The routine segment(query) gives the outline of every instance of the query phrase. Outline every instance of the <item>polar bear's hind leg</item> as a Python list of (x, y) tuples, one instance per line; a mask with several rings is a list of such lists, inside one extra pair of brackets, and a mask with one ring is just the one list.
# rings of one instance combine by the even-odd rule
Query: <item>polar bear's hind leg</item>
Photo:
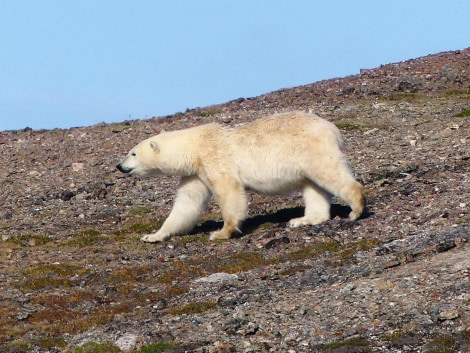
[(303, 196), (305, 204), (305, 215), (299, 218), (291, 219), (288, 224), (292, 229), (303, 225), (313, 225), (322, 223), (330, 219), (330, 209), (331, 195), (329, 193), (313, 183), (310, 182), (303, 187)]
[[(317, 160), (317, 167), (319, 164), (323, 168), (309, 168), (304, 171), (304, 175), (316, 186), (306, 192), (304, 190), (304, 196), (306, 204), (306, 217), (311, 216), (310, 211), (316, 210), (320, 212), (319, 218), (329, 219), (329, 206), (330, 202), (329, 195), (335, 195), (341, 199), (350, 206), (352, 210), (349, 215), (350, 220), (355, 221), (363, 214), (365, 207), (365, 200), (362, 185), (354, 179), (351, 169), (345, 158), (339, 154), (326, 155), (322, 158)], [(326, 218), (326, 213), (327, 198), (328, 200), (328, 218)], [(308, 200), (313, 207), (309, 207)], [(312, 190), (316, 190), (317, 196)], [(313, 163), (306, 165), (314, 165)], [(319, 195), (323, 195), (323, 198)]]
[(365, 200), (363, 192), (363, 188), (361, 184), (355, 180), (350, 171), (349, 167), (341, 165), (336, 171), (337, 172), (329, 175), (320, 175), (310, 178), (313, 180), (322, 188), (333, 195), (337, 196), (349, 205), (352, 210), (349, 215), (350, 220), (355, 221), (363, 214), (365, 207)]

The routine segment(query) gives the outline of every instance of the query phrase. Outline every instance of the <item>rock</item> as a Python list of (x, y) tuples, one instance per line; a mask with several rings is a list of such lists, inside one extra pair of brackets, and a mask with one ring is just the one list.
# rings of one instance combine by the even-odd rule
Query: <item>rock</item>
[(83, 171), (84, 167), (84, 164), (82, 163), (72, 163), (72, 170), (75, 172), (79, 172)]
[(290, 239), (288, 237), (284, 236), (283, 237), (270, 240), (264, 245), (264, 248), (268, 249), (272, 249), (278, 247), (282, 244), (286, 244), (290, 243)]
[(222, 330), (232, 335), (237, 334), (240, 329), (245, 325), (249, 323), (250, 322), (246, 319), (242, 319), (236, 318), (225, 322), (222, 327)]
[(220, 282), (237, 280), (238, 276), (234, 274), (222, 273), (214, 273), (206, 277), (199, 278), (195, 280), (196, 283), (201, 282), (212, 283), (216, 283)]
[(20, 311), (20, 312), (16, 314), (16, 318), (21, 321), (23, 321), (27, 319), (31, 316), (31, 312), (27, 311)]
[(454, 240), (452, 238), (451, 240), (447, 240), (440, 243), (436, 245), (436, 250), (439, 252), (444, 252), (454, 248), (456, 245)]
[(458, 308), (450, 304), (442, 304), (435, 306), (431, 307), (430, 312), (431, 319), (435, 322), (447, 320), (450, 320), (458, 318), (459, 316)]
[(348, 294), (354, 290), (355, 288), (356, 290), (356, 285), (352, 283), (350, 283), (348, 284), (341, 289), (340, 292), (343, 294)]
[(128, 352), (134, 349), (137, 341), (138, 336), (132, 333), (125, 333), (116, 340), (115, 345), (119, 348), (124, 352)]

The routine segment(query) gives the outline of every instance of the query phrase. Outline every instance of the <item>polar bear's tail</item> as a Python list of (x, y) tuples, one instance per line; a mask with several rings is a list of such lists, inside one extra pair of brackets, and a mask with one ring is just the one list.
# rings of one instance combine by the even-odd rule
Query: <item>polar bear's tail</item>
[(335, 133), (338, 145), (338, 146), (342, 152), (343, 151), (344, 145), (344, 141), (341, 133), (339, 129), (335, 126), (334, 133)]

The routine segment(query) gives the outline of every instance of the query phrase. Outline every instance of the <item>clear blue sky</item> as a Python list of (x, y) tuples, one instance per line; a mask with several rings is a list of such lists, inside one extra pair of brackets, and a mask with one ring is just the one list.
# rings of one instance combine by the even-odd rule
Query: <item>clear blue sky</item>
[(125, 0), (0, 0), (0, 131), (11, 129), (86, 126), (101, 122), (118, 122), (123, 120), (168, 115), (191, 108), (221, 103), (240, 97), (252, 97), (275, 90), (358, 73), (360, 68), (371, 68), (390, 63), (444, 51), (470, 47), (470, 0), (433, 1), (425, 0), (364, 1), (338, 0)]

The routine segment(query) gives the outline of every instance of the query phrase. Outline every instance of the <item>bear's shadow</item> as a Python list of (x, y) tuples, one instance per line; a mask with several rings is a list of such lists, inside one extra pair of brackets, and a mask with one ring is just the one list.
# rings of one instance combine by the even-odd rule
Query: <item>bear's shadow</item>
[[(286, 223), (293, 218), (302, 217), (304, 214), (305, 207), (297, 207), (281, 209), (273, 213), (253, 216), (246, 219), (243, 223), (241, 227), (242, 234), (249, 234), (265, 223)], [(190, 234), (194, 234), (211, 232), (222, 228), (223, 224), (223, 221), (219, 221), (207, 220), (193, 229)], [(351, 211), (351, 207), (338, 204), (332, 204), (330, 210), (330, 220), (337, 216), (343, 219), (348, 217)], [(367, 217), (366, 213), (360, 218)], [(234, 235), (232, 236), (237, 237), (242, 235)]]

